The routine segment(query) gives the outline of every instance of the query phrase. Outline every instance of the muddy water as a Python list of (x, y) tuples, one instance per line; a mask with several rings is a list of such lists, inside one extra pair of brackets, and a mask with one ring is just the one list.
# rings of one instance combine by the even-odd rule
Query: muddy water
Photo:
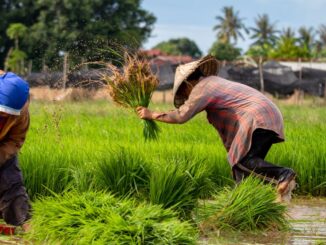
[(326, 199), (322, 200), (313, 200), (309, 202), (309, 200), (302, 200), (298, 202), (291, 205), (289, 214), (291, 219), (292, 229), (292, 235), (290, 240), (291, 244), (326, 244)]
[(291, 231), (287, 233), (277, 232), (269, 232), (260, 234), (236, 233), (222, 233), (216, 232), (208, 235), (208, 237), (202, 238), (200, 243), (201, 245), (226, 244), (230, 245), (237, 244), (280, 244), (303, 245), (326, 245), (326, 199), (294, 199), (292, 203), (289, 206), (289, 218), (291, 225)]

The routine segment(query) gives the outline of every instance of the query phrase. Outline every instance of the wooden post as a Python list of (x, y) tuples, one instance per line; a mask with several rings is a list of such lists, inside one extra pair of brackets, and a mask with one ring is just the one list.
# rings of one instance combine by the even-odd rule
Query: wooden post
[(324, 100), (326, 104), (326, 80), (324, 80)]
[(163, 102), (165, 105), (166, 101), (166, 90), (163, 90)]
[[(301, 83), (302, 79), (302, 69), (301, 58), (298, 59), (299, 71), (299, 83)], [(297, 104), (301, 104), (302, 91), (299, 89), (298, 98)]]
[(261, 55), (259, 58), (259, 72), (260, 78), (261, 92), (264, 93), (264, 85), (263, 70), (263, 59)]
[(64, 54), (63, 70), (63, 89), (67, 88), (66, 87), (67, 78), (68, 68), (69, 70), (68, 65), (68, 54), (66, 51)]
[(45, 59), (43, 56), (42, 61), (42, 72), (44, 73), (46, 70), (45, 63)]
[(32, 73), (32, 69), (33, 61), (31, 60), (29, 60), (28, 65), (28, 70), (27, 74), (30, 75)]

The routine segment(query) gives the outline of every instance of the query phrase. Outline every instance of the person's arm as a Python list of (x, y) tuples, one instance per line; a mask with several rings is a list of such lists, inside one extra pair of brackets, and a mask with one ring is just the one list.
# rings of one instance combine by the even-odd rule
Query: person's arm
[(29, 114), (28, 109), (15, 123), (12, 127), (8, 132), (4, 139), (0, 141), (0, 166), (15, 155), (16, 155), (22, 146), (25, 140), (25, 137), (29, 127)]
[(172, 111), (166, 112), (158, 112), (152, 111), (144, 107), (138, 107), (137, 110), (138, 116), (142, 119), (154, 120), (174, 124), (181, 124), (186, 122), (192, 118), (192, 117), (206, 108), (208, 101), (207, 97), (208, 95), (205, 89), (205, 83), (199, 84), (195, 86), (189, 97), (182, 106), (178, 109)]

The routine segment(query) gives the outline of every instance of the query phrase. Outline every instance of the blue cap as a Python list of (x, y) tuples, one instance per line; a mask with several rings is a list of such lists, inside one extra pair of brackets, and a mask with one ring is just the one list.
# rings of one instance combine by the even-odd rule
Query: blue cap
[(20, 115), (20, 112), (23, 107), (28, 99), (29, 95), (29, 87), (28, 83), (21, 78), (12, 72), (8, 72), (0, 76), (0, 112), (4, 112), (8, 114), (15, 115)]

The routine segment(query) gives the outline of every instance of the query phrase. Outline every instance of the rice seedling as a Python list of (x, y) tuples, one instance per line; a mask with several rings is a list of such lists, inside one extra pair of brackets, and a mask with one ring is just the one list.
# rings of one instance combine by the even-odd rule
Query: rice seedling
[(195, 244), (197, 237), (197, 230), (187, 222), (179, 221), (176, 217), (176, 213), (169, 209), (163, 209), (157, 205), (151, 205), (143, 203), (138, 203), (133, 200), (117, 198), (110, 194), (99, 192), (87, 192), (81, 193), (73, 191), (51, 197), (47, 197), (36, 201), (33, 205), (33, 217), (31, 221), (31, 230), (25, 237), (41, 244), (132, 244)]
[(106, 189), (115, 194), (122, 196), (137, 194), (142, 194), (139, 192), (143, 192), (148, 189), (149, 178), (150, 174), (150, 170), (146, 161), (142, 158), (140, 154), (134, 153), (129, 150), (122, 148), (117, 149), (119, 150), (111, 151), (109, 152), (106, 158), (101, 158), (96, 166), (95, 175), (97, 178), (97, 186), (102, 189)]
[(286, 205), (276, 202), (276, 190), (270, 185), (265, 185), (258, 179), (250, 176), (233, 189), (227, 188), (213, 196), (213, 201), (204, 204), (198, 209), (197, 218), (203, 230), (208, 228), (213, 229), (230, 229), (240, 231), (269, 230), (286, 230), (289, 226), (286, 216)]
[[(111, 71), (111, 74), (104, 74), (103, 79), (109, 86), (109, 91), (112, 98), (116, 103), (123, 107), (135, 109), (139, 106), (148, 107), (153, 93), (158, 84), (158, 80), (151, 70), (148, 61), (141, 60), (126, 53), (125, 63), (122, 71), (117, 67), (111, 64), (107, 64), (107, 68)], [(144, 124), (143, 135), (146, 140), (150, 140), (157, 139), (159, 130), (157, 124), (151, 120), (143, 120)]]

